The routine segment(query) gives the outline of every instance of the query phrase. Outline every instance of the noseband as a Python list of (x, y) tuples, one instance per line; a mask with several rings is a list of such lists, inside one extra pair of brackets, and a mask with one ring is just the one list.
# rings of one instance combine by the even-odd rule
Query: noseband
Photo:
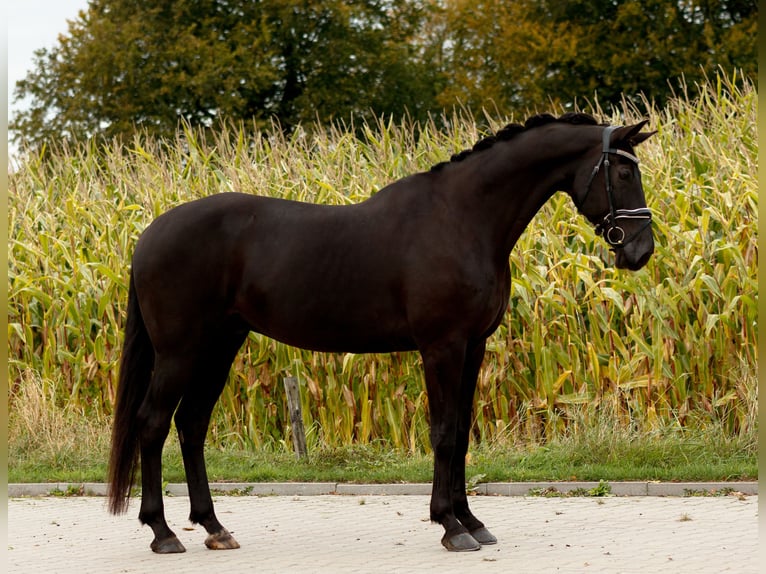
[[(623, 150), (610, 147), (610, 137), (612, 132), (617, 129), (617, 126), (609, 126), (604, 129), (602, 143), (602, 155), (592, 172), (587, 183), (585, 196), (580, 203), (580, 208), (584, 205), (590, 191), (593, 180), (603, 164), (606, 192), (609, 205), (609, 212), (595, 228), (596, 233), (602, 236), (609, 245), (614, 248), (621, 248), (636, 238), (645, 228), (651, 224), (652, 216), (650, 208), (622, 209), (615, 209), (612, 187), (609, 171), (610, 163), (609, 154), (617, 154), (630, 160), (637, 166), (640, 160), (635, 156)], [(619, 220), (644, 220), (645, 222), (636, 232), (626, 237), (625, 231), (619, 224)]]

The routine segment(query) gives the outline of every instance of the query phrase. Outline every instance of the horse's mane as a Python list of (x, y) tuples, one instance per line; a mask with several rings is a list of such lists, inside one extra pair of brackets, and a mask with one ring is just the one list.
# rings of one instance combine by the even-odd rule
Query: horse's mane
[(599, 125), (597, 121), (593, 116), (583, 113), (568, 112), (557, 118), (550, 114), (538, 114), (527, 119), (524, 124), (510, 123), (494, 134), (480, 140), (471, 149), (462, 151), (451, 156), (449, 161), (439, 163), (432, 167), (430, 171), (437, 171), (453, 162), (458, 162), (462, 161), (471, 154), (490, 148), (498, 141), (508, 141), (523, 132), (555, 122), (566, 123), (576, 125)]

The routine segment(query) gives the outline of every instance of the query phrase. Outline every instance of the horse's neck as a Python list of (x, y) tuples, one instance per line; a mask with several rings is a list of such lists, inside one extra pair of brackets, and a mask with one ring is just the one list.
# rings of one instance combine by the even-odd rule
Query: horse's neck
[(488, 235), (488, 241), (492, 246), (499, 261), (506, 261), (518, 239), (539, 210), (552, 196), (555, 192), (564, 189), (569, 160), (544, 158), (538, 161), (521, 153), (515, 157), (506, 150), (499, 150), (495, 157), (489, 157), (493, 150), (487, 150), (487, 157), (480, 158), (461, 166), (462, 172), (455, 177), (454, 191), (462, 195), (460, 208), (465, 216), (475, 218), (474, 225)]
[(524, 231), (530, 224), (535, 215), (557, 190), (556, 186), (546, 185), (541, 182), (525, 185), (520, 183), (518, 186), (508, 185), (504, 194), (509, 202), (513, 202), (513, 206), (508, 205), (504, 221), (500, 222), (498, 231), (501, 238), (499, 244), (501, 250), (498, 254), (506, 259)]

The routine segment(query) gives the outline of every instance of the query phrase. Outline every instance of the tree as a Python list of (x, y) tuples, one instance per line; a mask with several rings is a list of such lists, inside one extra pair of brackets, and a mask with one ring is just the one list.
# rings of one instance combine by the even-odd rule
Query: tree
[(441, 15), (445, 36), (444, 88), (436, 98), (441, 105), (448, 106), (457, 101), (472, 109), (497, 106), (502, 110), (520, 110), (535, 104), (550, 104), (545, 75), (560, 54), (573, 52), (571, 34), (561, 34), (558, 27), (533, 20), (536, 0), (519, 0), (512, 2), (501, 0), (448, 0)]
[[(753, 0), (555, 0), (545, 0), (538, 3), (533, 20), (567, 26), (576, 49), (571, 54), (562, 54), (549, 70), (545, 83), (563, 99), (571, 101), (578, 96), (590, 96), (597, 93), (602, 103), (618, 104), (625, 95), (629, 100), (641, 93), (660, 102), (670, 96), (682, 76), (691, 84), (714, 72), (719, 65), (727, 70), (737, 66), (755, 81), (757, 70), (755, 28), (757, 21), (757, 3)], [(749, 42), (735, 41), (751, 33)]]
[(282, 73), (279, 81), (273, 86), (275, 103), (272, 111), (284, 123), (290, 124), (320, 119), (327, 120), (385, 114), (402, 115), (407, 112), (422, 119), (433, 103), (432, 77), (418, 55), (420, 47), (414, 40), (428, 11), (416, 2), (369, 0), (361, 2), (348, 2), (337, 0), (310, 3), (303, 0), (289, 0), (284, 2), (275, 2), (268, 19), (268, 26), (279, 49), (277, 64)]
[(507, 112), (549, 107), (551, 102), (570, 105), (578, 99), (597, 97), (603, 106), (619, 105), (624, 97), (639, 102), (639, 93), (662, 103), (670, 95), (682, 75), (690, 86), (720, 66), (728, 70), (739, 68), (755, 82), (757, 70), (756, 42), (757, 5), (753, 0), (524, 0), (445, 0), (442, 14), (446, 57), (444, 62), (445, 86), (438, 96), (439, 103), (448, 104), (457, 98), (470, 107), (494, 105)]
[(120, 135), (139, 129), (161, 136), (173, 135), (181, 118), (193, 125), (212, 125), (217, 118), (265, 120), (275, 116), (287, 127), (302, 122), (384, 114), (425, 113), (430, 106), (428, 72), (416, 63), (416, 47), (408, 40), (417, 33), (427, 12), (420, 3), (383, 0), (362, 0), (351, 3), (338, 0), (287, 0), (279, 2), (236, 0), (171, 0), (157, 3), (144, 0), (91, 0), (87, 12), (81, 12), (54, 49), (36, 53), (35, 68), (17, 86), (16, 99), (31, 98), (31, 108), (18, 114), (10, 123), (15, 139), (36, 145), (51, 139)]
[(165, 0), (90, 0), (88, 10), (79, 15), (53, 49), (37, 52), (34, 69), (17, 86), (16, 99), (29, 99), (32, 106), (13, 117), (10, 126), (15, 141), (36, 145), (61, 138), (110, 137), (140, 129), (159, 136), (173, 136), (181, 119), (195, 126), (211, 126), (221, 119), (267, 121), (275, 117), (287, 131), (299, 123), (328, 122), (390, 115), (422, 120), (460, 103), (475, 111), (486, 107), (508, 113), (549, 109), (552, 102), (566, 106), (596, 96), (603, 106), (620, 105), (624, 96), (640, 103), (639, 93), (662, 104), (684, 76), (693, 96), (694, 84), (721, 65), (725, 70), (740, 69), (755, 82), (757, 71), (756, 41), (757, 7), (755, 0), (435, 0)]

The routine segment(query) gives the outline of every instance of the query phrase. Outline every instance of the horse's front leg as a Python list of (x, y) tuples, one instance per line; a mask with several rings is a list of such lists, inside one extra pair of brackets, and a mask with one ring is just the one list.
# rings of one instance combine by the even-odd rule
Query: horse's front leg
[(481, 521), (474, 516), (469, 507), (466, 490), (465, 458), (468, 448), (474, 395), (480, 367), (483, 360), (486, 340), (482, 340), (476, 343), (468, 345), (463, 371), (462, 381), (458, 403), (458, 420), (455, 453), (452, 460), (451, 473), (451, 490), (452, 504), (456, 517), (478, 543), (485, 545), (495, 544), (497, 540), (495, 536), (491, 534)]
[(441, 542), (449, 551), (468, 551), (479, 550), (481, 546), (456, 516), (453, 505), (452, 482), (453, 459), (457, 452), (458, 421), (461, 378), (466, 351), (466, 346), (464, 341), (429, 346), (421, 351), (423, 357), (430, 416), (430, 435), (434, 456), (434, 470), (430, 511), (431, 521), (440, 523), (446, 530)]

